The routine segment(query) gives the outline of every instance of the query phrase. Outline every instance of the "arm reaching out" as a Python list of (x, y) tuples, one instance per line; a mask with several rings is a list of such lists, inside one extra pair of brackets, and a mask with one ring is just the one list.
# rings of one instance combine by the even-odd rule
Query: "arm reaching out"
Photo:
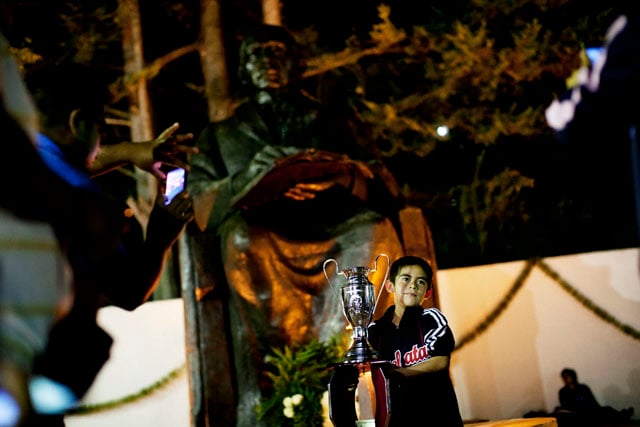
[(154, 141), (136, 142), (123, 142), (114, 144), (102, 145), (95, 160), (91, 166), (90, 173), (95, 176), (111, 171), (126, 164), (133, 164), (161, 179), (165, 179), (166, 175), (160, 168), (163, 164), (175, 167), (189, 168), (189, 164), (182, 158), (198, 152), (198, 148), (185, 145), (184, 142), (193, 139), (192, 133), (174, 135), (179, 128), (179, 123), (175, 123), (166, 129)]

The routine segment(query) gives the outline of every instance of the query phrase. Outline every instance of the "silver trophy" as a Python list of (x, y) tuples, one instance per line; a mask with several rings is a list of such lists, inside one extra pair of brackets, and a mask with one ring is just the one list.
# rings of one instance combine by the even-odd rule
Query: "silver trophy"
[[(353, 343), (343, 357), (343, 363), (361, 363), (379, 360), (380, 356), (368, 341), (368, 326), (372, 320), (376, 305), (383, 289), (389, 272), (390, 264), (388, 255), (380, 254), (375, 257), (373, 268), (362, 266), (353, 266), (340, 271), (336, 259), (327, 259), (323, 264), (324, 275), (330, 286), (335, 289), (329, 278), (326, 269), (327, 264), (333, 262), (336, 267), (336, 274), (344, 276), (347, 280), (345, 284), (340, 287), (340, 294), (344, 316), (353, 328)], [(377, 263), (380, 256), (387, 257), (387, 269), (377, 297), (375, 295), (375, 287), (368, 277), (370, 273), (377, 271)]]

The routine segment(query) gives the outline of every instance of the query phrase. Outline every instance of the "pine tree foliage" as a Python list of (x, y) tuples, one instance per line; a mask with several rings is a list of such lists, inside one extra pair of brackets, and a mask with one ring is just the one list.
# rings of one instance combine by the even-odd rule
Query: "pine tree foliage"
[[(580, 52), (585, 46), (600, 44), (614, 13), (609, 6), (576, 0), (442, 0), (411, 3), (391, 0), (382, 2), (329, 0), (321, 5), (283, 0), (282, 24), (291, 29), (306, 50), (308, 67), (305, 81), (319, 99), (348, 106), (358, 119), (367, 142), (375, 146), (402, 186), (408, 201), (422, 207), (432, 224), (437, 251), (443, 268), (460, 264), (494, 262), (502, 258), (528, 256), (527, 250), (538, 250), (527, 240), (537, 235), (547, 219), (531, 206), (532, 194), (538, 196), (541, 166), (527, 164), (517, 156), (541, 158), (532, 146), (548, 151), (554, 136), (544, 121), (544, 108), (566, 88), (566, 80), (580, 64)], [(158, 129), (177, 119), (189, 130), (197, 133), (207, 123), (206, 102), (197, 54), (199, 39), (199, 1), (176, 2), (140, 0), (147, 65)], [(72, 55), (82, 60), (102, 64), (114, 73), (114, 94), (123, 93), (124, 83), (116, 74), (122, 63), (114, 0), (76, 3), (43, 2), (39, 7), (47, 10), (47, 22), (54, 25), (44, 35), (28, 37), (13, 47), (27, 61), (50, 60)], [(232, 0), (222, 7), (228, 52), (233, 52), (241, 33), (261, 12), (248, 1)], [(556, 218), (567, 217), (581, 201), (557, 198), (548, 202)], [(587, 211), (582, 218), (566, 219), (562, 224), (588, 224), (589, 216)], [(37, 15), (31, 10), (27, 18), (37, 24)], [(110, 111), (127, 110), (121, 102)], [(234, 58), (228, 60), (232, 79)], [(463, 252), (467, 258), (447, 258)], [(554, 245), (551, 241), (537, 256)], [(439, 133), (445, 126), (449, 133)]]
[[(337, 76), (352, 73), (351, 104), (383, 156), (391, 160), (400, 155), (424, 159), (450, 146), (462, 146), (471, 159), (465, 171), (446, 187), (431, 186), (431, 200), (449, 200), (450, 207), (457, 210), (469, 248), (483, 257), (492, 238), (496, 245), (512, 228), (525, 226), (530, 219), (526, 200), (535, 186), (535, 178), (505, 163), (501, 168), (493, 158), (498, 145), (518, 145), (525, 141), (554, 138), (544, 119), (544, 110), (564, 80), (579, 64), (579, 54), (590, 24), (580, 15), (574, 16), (575, 26), (551, 25), (565, 15), (568, 1), (478, 0), (468, 2), (467, 7), (448, 25), (433, 26), (416, 24), (408, 31), (395, 27), (391, 8), (383, 5), (378, 8), (379, 21), (370, 31), (368, 40), (350, 41), (344, 51), (333, 57), (327, 54), (316, 58), (313, 66), (324, 71), (333, 70)], [(420, 189), (420, 174), (404, 177), (409, 199)], [(437, 133), (444, 126), (450, 131), (445, 134)]]

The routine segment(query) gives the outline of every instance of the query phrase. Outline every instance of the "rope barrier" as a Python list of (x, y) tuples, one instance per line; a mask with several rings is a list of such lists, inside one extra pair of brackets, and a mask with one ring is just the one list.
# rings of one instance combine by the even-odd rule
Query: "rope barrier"
[[(542, 260), (537, 258), (528, 259), (523, 268), (508, 292), (492, 311), (470, 332), (466, 334), (458, 341), (454, 351), (458, 351), (487, 331), (504, 312), (524, 285), (534, 267), (538, 267), (545, 274), (582, 305), (598, 317), (633, 339), (640, 340), (640, 332), (631, 326), (622, 322), (592, 301), (564, 279), (546, 263)], [(185, 370), (186, 365), (182, 365), (149, 386), (144, 388), (138, 392), (121, 398), (102, 403), (82, 405), (70, 411), (69, 415), (87, 414), (115, 408), (138, 400), (148, 396), (172, 382)]]

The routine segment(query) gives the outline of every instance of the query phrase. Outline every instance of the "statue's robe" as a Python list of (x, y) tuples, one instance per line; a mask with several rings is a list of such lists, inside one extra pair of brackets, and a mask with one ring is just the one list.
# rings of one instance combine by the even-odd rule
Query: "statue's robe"
[[(338, 289), (345, 278), (337, 275), (334, 263), (328, 263), (329, 285), (322, 266), (327, 259), (335, 259), (339, 270), (351, 266), (373, 266), (376, 255), (384, 253), (392, 260), (404, 254), (398, 214), (403, 205), (396, 183), (384, 166), (367, 156), (344, 122), (323, 114), (314, 103), (301, 96), (284, 104), (290, 106), (268, 116), (253, 102), (242, 103), (228, 120), (210, 124), (198, 138), (199, 153), (192, 158), (186, 186), (195, 201), (197, 227), (190, 228), (182, 253), (182, 286), (187, 305), (187, 322), (194, 393), (192, 401), (211, 425), (257, 426), (255, 408), (265, 391), (264, 358), (271, 348), (318, 338), (324, 341), (339, 333), (348, 334)], [(337, 184), (310, 200), (300, 201), (282, 197), (283, 191), (301, 180), (332, 181)], [(376, 295), (380, 295), (376, 316), (390, 304), (391, 294), (379, 291), (387, 269), (386, 261), (381, 257), (369, 279), (376, 285)], [(276, 161), (258, 162), (253, 158), (266, 147), (279, 147), (285, 155)]]

